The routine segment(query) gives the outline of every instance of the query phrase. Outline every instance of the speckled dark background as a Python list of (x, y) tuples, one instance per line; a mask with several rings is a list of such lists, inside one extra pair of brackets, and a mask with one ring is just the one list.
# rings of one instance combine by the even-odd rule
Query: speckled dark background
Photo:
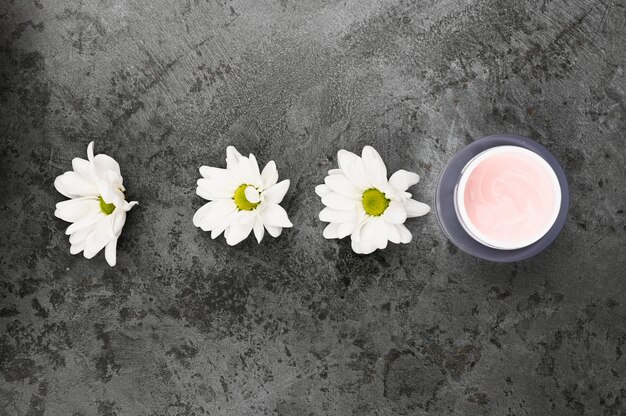
[[(626, 77), (626, 2), (622, 0), (423, 0), (419, 1), (163, 0), (1, 1), (0, 6), (0, 112), (1, 162), (0, 415), (626, 415)], [(335, 163), (338, 148), (358, 151), (368, 143), (380, 150), (390, 170), (409, 169), (423, 176), (413, 194), (432, 205), (437, 174), (454, 153), (477, 138), (500, 131), (528, 136), (546, 146), (563, 164), (571, 184), (571, 210), (565, 229), (552, 247), (535, 258), (517, 264), (499, 265), (473, 259), (446, 242), (433, 214), (407, 222), (414, 242), (367, 256), (353, 255), (347, 241), (324, 241), (317, 215), (322, 206), (313, 189)], [(296, 227), (259, 246), (251, 239), (233, 248), (193, 227), (191, 217), (204, 202), (194, 194), (199, 165), (223, 165), (227, 144), (255, 154), (263, 164), (273, 158), (292, 185), (284, 203)], [(52, 183), (91, 142), (120, 162), (129, 197), (141, 202), (130, 214), (118, 247), (118, 266), (110, 269), (101, 254), (92, 260), (70, 255), (65, 223), (53, 216), (54, 204), (63, 199)]]

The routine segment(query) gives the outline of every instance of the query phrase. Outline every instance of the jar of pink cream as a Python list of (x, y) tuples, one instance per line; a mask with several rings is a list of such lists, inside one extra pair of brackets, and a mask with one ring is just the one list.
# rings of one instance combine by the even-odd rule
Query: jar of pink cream
[(564, 225), (567, 214), (569, 198), (568, 184), (562, 168), (552, 154), (541, 145), (525, 137), (509, 135), (495, 135), (480, 139), (467, 146), (454, 156), (443, 170), (438, 181), (435, 202), (435, 209), (440, 226), (451, 242), (464, 251), (479, 258), (499, 262), (514, 262), (536, 255), (552, 243)]

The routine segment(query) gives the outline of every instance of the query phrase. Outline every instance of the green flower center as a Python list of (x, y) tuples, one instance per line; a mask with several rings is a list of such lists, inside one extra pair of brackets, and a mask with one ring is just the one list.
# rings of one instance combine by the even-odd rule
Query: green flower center
[(254, 210), (259, 204), (259, 202), (253, 203), (249, 201), (246, 197), (245, 192), (246, 188), (251, 185), (246, 184), (242, 184), (235, 190), (233, 198), (239, 210), (248, 211)]
[(116, 208), (114, 204), (112, 203), (107, 203), (103, 200), (102, 196), (99, 196), (99, 202), (101, 211), (106, 215), (111, 215), (109, 214), (113, 213)]
[(371, 188), (366, 190), (363, 194), (362, 199), (362, 204), (364, 209), (366, 213), (372, 216), (379, 216), (383, 214), (389, 205), (390, 200), (386, 198), (385, 194), (377, 189)]

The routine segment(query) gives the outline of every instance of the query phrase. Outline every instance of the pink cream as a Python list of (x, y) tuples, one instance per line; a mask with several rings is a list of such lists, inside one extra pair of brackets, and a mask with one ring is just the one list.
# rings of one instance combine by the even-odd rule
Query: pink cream
[(525, 149), (513, 147), (510, 151), (502, 148), (492, 154), (488, 154), (474, 166), (468, 176), (463, 195), (464, 210), (474, 232), (480, 239), (497, 248), (517, 248), (533, 243), (546, 233), (555, 220), (560, 202), (560, 190), (556, 176), (547, 163), (537, 155)]

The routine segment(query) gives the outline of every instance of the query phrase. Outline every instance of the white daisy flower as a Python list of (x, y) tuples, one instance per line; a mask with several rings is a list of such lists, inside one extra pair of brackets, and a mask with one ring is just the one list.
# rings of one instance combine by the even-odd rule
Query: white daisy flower
[(362, 152), (362, 157), (345, 150), (339, 150), (337, 156), (339, 169), (331, 169), (324, 184), (316, 186), (316, 193), (320, 196), (325, 207), (319, 214), (319, 220), (330, 223), (322, 232), (326, 239), (341, 238), (351, 235), (353, 252), (361, 254), (368, 254), (378, 249), (385, 249), (389, 241), (395, 243), (410, 243), (413, 234), (403, 225), (407, 218), (422, 216), (430, 212), (430, 206), (412, 199), (407, 189), (420, 181), (417, 174), (403, 170), (396, 171), (388, 180), (386, 167), (378, 152), (370, 146), (365, 146)]
[(87, 150), (88, 160), (77, 158), (72, 159), (73, 171), (66, 172), (56, 178), (54, 184), (57, 191), (70, 199), (56, 204), (55, 216), (65, 221), (73, 223), (66, 230), (71, 245), (70, 254), (76, 254), (82, 251), (85, 257), (89, 259), (93, 257), (104, 248), (106, 260), (110, 266), (116, 265), (116, 244), (126, 220), (126, 214), (137, 202), (126, 202), (124, 192), (123, 179), (120, 172), (119, 164), (112, 157), (102, 154), (94, 156), (94, 142), (90, 142)]
[(196, 193), (202, 198), (211, 201), (200, 208), (193, 217), (193, 224), (205, 231), (211, 231), (211, 238), (215, 239), (223, 232), (228, 244), (234, 246), (249, 236), (253, 231), (258, 243), (262, 241), (265, 229), (273, 237), (278, 237), (284, 228), (293, 227), (286, 212), (280, 205), (290, 185), (289, 179), (278, 182), (278, 174), (275, 162), (270, 160), (260, 173), (255, 156), (251, 154), (247, 157), (243, 156), (231, 145), (227, 149), (226, 169), (204, 166), (199, 169), (202, 178), (198, 180)]

